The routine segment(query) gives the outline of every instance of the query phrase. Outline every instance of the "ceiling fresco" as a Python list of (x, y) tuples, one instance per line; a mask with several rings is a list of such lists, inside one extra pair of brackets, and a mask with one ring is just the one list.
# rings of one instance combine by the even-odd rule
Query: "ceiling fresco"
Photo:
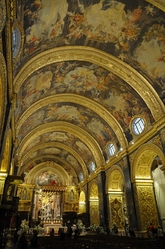
[[(89, 175), (105, 167), (107, 163), (124, 151), (123, 154), (133, 142), (141, 138), (132, 133), (132, 121), (137, 117), (142, 117), (145, 122), (145, 129), (144, 134), (151, 129), (153, 124), (164, 114), (165, 90), (165, 13), (146, 1), (142, 0), (72, 0), (62, 0), (58, 1), (48, 0), (17, 0), (17, 20), (22, 26), (21, 34), (23, 34), (21, 50), (13, 64), (15, 102), (13, 106), (16, 143), (16, 154), (19, 173), (29, 174), (38, 167), (44, 170), (40, 173), (47, 172), (47, 165), (52, 163), (54, 168), (59, 167), (63, 168), (72, 179), (72, 184), (76, 185), (82, 181), (81, 173), (86, 180)], [(108, 153), (108, 144), (114, 144), (116, 154), (111, 157)], [(90, 165), (92, 161), (95, 165), (93, 171)]]
[(117, 143), (117, 139), (115, 134), (105, 122), (105, 121), (100, 118), (96, 113), (94, 113), (89, 109), (85, 108), (81, 106), (70, 103), (63, 103), (65, 102), (61, 103), (50, 104), (41, 108), (28, 117), (26, 120), (22, 125), (19, 131), (19, 135), (18, 139), (21, 141), (24, 136), (32, 129), (44, 123), (56, 121), (67, 121), (72, 123), (84, 129), (92, 135), (99, 143), (102, 148), (106, 145), (108, 141), (113, 140)]
[(70, 1), (64, 0), (56, 2), (56, 8), (54, 8), (54, 1), (49, 1), (45, 0), (39, 1), (30, 1), (26, 0), (23, 8), (22, 0), (18, 6), (21, 20), (23, 19), (25, 36), (24, 47), (21, 65), (27, 61), (29, 57), (33, 56), (38, 53), (54, 47), (69, 45), (93, 46), (111, 54), (130, 64), (133, 67), (140, 70), (143, 75), (147, 74), (148, 78), (155, 79), (154, 84), (160, 92), (164, 86), (165, 79), (164, 70), (164, 59), (165, 45), (164, 41), (165, 31), (164, 23), (165, 17), (163, 12), (147, 2), (143, 0), (131, 0), (131, 2), (124, 0), (117, 1), (111, 0), (92, 0)]
[(37, 166), (42, 165), (43, 169), (45, 165), (45, 168), (49, 167), (54, 168), (57, 166), (57, 165), (63, 168), (68, 174), (72, 182), (72, 185), (77, 185), (78, 181), (77, 175), (75, 171), (71, 165), (62, 159), (56, 156), (51, 156), (51, 161), (50, 159), (50, 155), (49, 155), (45, 157), (42, 156), (42, 158), (40, 157), (36, 157), (34, 161), (33, 159), (31, 162), (25, 163), (23, 167), (21, 167), (20, 172), (20, 173), (24, 173), (23, 172), (28, 175), (29, 172)]
[[(29, 77), (21, 87), (18, 97), (18, 109), (16, 115), (16, 121), (18, 121), (19, 116), (36, 101), (50, 95), (54, 95), (54, 102), (56, 99), (55, 94), (68, 93), (80, 94), (97, 102), (106, 108), (117, 120), (123, 128), (129, 141), (130, 138), (129, 127), (131, 119), (134, 115), (145, 113), (145, 117), (149, 124), (154, 121), (149, 110), (144, 102), (136, 92), (127, 84), (121, 79), (107, 70), (96, 65), (88, 63), (75, 61), (77, 62), (70, 62), (59, 63), (56, 65), (47, 66), (39, 70)], [(23, 137), (33, 128), (43, 123), (59, 120), (71, 122), (93, 131), (97, 136), (103, 146), (114, 137), (114, 133), (94, 114), (88, 109), (83, 107), (69, 104), (69, 105), (64, 102), (58, 104), (50, 103), (32, 114), (22, 125), (21, 129), (19, 131), (19, 141)], [(43, 106), (46, 101), (43, 100)]]

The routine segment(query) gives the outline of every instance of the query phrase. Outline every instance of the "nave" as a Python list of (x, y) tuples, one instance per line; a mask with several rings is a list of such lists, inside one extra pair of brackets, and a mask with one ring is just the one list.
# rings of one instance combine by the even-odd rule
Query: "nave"
[(41, 244), (40, 249), (164, 249), (165, 247), (165, 238), (152, 239), (140, 237), (135, 237), (135, 238), (123, 236), (106, 235), (102, 234), (100, 235), (96, 234), (98, 235), (91, 235), (81, 236), (77, 239), (71, 239), (66, 237), (64, 240), (60, 240), (59, 237), (55, 237), (51, 238), (49, 236), (47, 237), (41, 237), (39, 238), (40, 246)]

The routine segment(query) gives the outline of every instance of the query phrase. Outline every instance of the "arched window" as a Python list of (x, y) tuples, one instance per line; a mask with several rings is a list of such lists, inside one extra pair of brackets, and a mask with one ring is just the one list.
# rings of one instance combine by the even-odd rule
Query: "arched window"
[(17, 27), (15, 27), (12, 33), (12, 48), (13, 58), (16, 58), (20, 50), (21, 42), (21, 33), (19, 28)]

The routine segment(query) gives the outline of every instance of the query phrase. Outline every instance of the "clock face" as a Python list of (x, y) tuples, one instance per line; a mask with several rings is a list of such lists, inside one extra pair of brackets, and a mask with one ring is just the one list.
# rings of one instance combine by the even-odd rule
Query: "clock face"
[(17, 27), (15, 27), (12, 33), (12, 48), (13, 58), (16, 58), (20, 50), (21, 44), (21, 33), (19, 28)]

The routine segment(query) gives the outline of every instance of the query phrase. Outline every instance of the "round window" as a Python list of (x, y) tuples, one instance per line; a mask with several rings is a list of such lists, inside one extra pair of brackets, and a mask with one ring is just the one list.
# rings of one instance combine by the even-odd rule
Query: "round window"
[(132, 129), (135, 135), (139, 135), (140, 134), (144, 131), (145, 125), (145, 123), (143, 119), (138, 117), (139, 118), (135, 118), (132, 123)]

